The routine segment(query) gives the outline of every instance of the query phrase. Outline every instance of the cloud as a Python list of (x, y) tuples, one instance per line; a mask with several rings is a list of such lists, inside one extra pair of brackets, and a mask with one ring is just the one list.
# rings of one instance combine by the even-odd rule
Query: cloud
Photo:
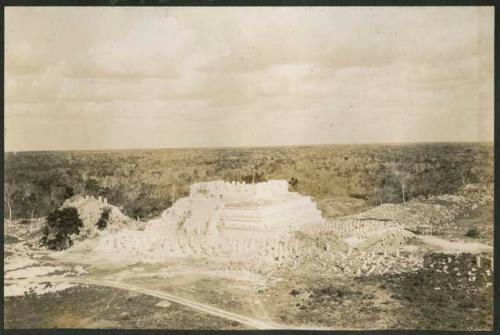
[[(19, 8), (6, 8), (5, 88), (7, 148), (55, 148), (59, 146), (113, 148), (132, 146), (140, 147), (284, 144), (389, 141), (487, 140), (493, 139), (493, 9), (485, 7), (340, 8), (336, 7), (260, 8)], [(65, 141), (58, 132), (48, 134), (51, 127), (59, 123), (74, 131), (71, 141)], [(104, 130), (103, 125), (111, 128), (112, 135), (103, 138), (94, 129)], [(323, 126), (331, 123), (339, 126), (333, 130)], [(177, 135), (172, 137), (160, 135), (158, 131)], [(87, 142), (96, 136), (102, 140)]]

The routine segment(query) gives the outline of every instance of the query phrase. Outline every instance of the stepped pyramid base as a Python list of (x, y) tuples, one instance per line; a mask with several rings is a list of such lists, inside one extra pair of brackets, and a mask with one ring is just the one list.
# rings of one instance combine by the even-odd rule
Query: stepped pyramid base
[(160, 258), (197, 255), (206, 256), (220, 255), (220, 256), (258, 259), (277, 258), (297, 252), (297, 245), (293, 240), (294, 232), (310, 226), (324, 225), (325, 222), (315, 204), (309, 197), (288, 191), (288, 183), (284, 180), (274, 180), (263, 183), (249, 184), (219, 181), (192, 184), (189, 196), (178, 200), (172, 207), (163, 212), (161, 218), (151, 221), (143, 232), (128, 232), (107, 237), (100, 245), (101, 250), (112, 250), (119, 253), (141, 254), (151, 258)]

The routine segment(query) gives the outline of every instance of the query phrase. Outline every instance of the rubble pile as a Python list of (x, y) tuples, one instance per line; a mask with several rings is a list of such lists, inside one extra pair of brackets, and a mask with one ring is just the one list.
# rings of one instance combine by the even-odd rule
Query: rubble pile
[(335, 234), (326, 234), (322, 233), (316, 234), (311, 234), (303, 232), (295, 232), (294, 236), (297, 241), (296, 243), (300, 243), (298, 248), (302, 251), (310, 249), (314, 250), (319, 249), (328, 252), (345, 252), (349, 251), (350, 247), (342, 238)]
[(83, 223), (83, 228), (80, 233), (80, 237), (93, 237), (98, 235), (99, 231), (97, 223), (105, 209), (109, 210), (108, 224), (107, 229), (114, 230), (128, 226), (133, 220), (122, 213), (118, 207), (108, 204), (107, 199), (100, 197), (96, 198), (91, 196), (84, 196), (78, 195), (66, 200), (61, 207), (62, 208), (73, 207), (77, 209), (79, 216)]
[(494, 189), (493, 184), (488, 184), (484, 185), (482, 184), (468, 184), (460, 190), (459, 194), (465, 196), (467, 204), (471, 207), (472, 210), (476, 210), (478, 208), (484, 207), (489, 204), (493, 203), (494, 197)]
[(281, 263), (292, 257), (301, 257), (301, 242), (291, 237), (254, 239), (235, 239), (221, 235), (214, 237), (208, 237), (204, 235), (176, 231), (175, 226), (163, 227), (159, 231), (156, 225), (150, 225), (143, 231), (126, 229), (116, 232), (105, 232), (101, 235), (95, 248), (101, 255), (106, 254), (116, 258), (122, 257), (147, 262), (156, 262), (167, 259), (188, 257), (193, 258), (204, 258), (219, 259), (244, 262)]
[(410, 201), (404, 204), (384, 204), (376, 207), (366, 212), (356, 215), (354, 219), (361, 220), (374, 220), (390, 222), (394, 222), (405, 228), (412, 229), (416, 229), (422, 225), (434, 225), (453, 220), (455, 216), (455, 210), (450, 206), (433, 203), (423, 203), (417, 200), (418, 201)]
[(304, 231), (314, 234), (321, 233), (332, 233), (342, 238), (346, 238), (354, 235), (360, 238), (366, 238), (370, 236), (374, 233), (381, 233), (391, 229), (401, 227), (401, 226), (398, 222), (388, 219), (381, 219), (359, 216), (348, 216), (341, 218), (335, 219), (324, 223), (305, 227)]
[(396, 228), (387, 230), (383, 233), (371, 236), (367, 239), (358, 245), (357, 248), (361, 249), (383, 249), (398, 248), (403, 245), (407, 244), (408, 240), (414, 237), (413, 233), (407, 230), (400, 228)]
[(17, 240), (23, 241), (27, 243), (37, 244), (40, 238), (41, 232), (46, 222), (45, 218), (36, 218), (32, 220), (11, 220), (13, 221), (5, 220), (4, 223), (4, 235), (6, 246), (9, 238), (13, 238)]
[(450, 231), (456, 231), (457, 227), (453, 221), (469, 211), (473, 211), (483, 207), (493, 202), (493, 188), (488, 186), (473, 185), (469, 184), (462, 189), (457, 195), (440, 195), (414, 199), (403, 204), (383, 204), (361, 213), (336, 219), (322, 224), (312, 225), (305, 228), (312, 233), (324, 232), (332, 232), (344, 238), (355, 236), (360, 239), (365, 239), (369, 237), (375, 232), (385, 232), (396, 227), (407, 229), (420, 234), (444, 234)]
[[(453, 287), (458, 289), (462, 288), (465, 289), (469, 287), (472, 283), (479, 284), (479, 286), (492, 286), (493, 264), (491, 257), (479, 254), (464, 253), (458, 254), (433, 253), (431, 254), (426, 254), (424, 258), (424, 266), (432, 269), (438, 273), (450, 274), (454, 282)], [(441, 285), (449, 285), (449, 283), (436, 283), (430, 282), (438, 287)]]
[(389, 252), (385, 251), (376, 252), (372, 251), (351, 249), (353, 250), (346, 252), (318, 253), (305, 253), (302, 259), (291, 261), (290, 267), (299, 269), (305, 272), (320, 273), (329, 276), (345, 275), (351, 277), (387, 274), (396, 274), (411, 271), (416, 271), (422, 267), (423, 263), (423, 253), (413, 250), (408, 250), (404, 251), (398, 250)]

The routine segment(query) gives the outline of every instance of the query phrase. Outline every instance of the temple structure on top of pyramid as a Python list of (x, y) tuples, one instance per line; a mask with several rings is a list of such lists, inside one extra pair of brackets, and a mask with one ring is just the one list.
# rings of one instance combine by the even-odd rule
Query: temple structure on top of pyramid
[[(311, 198), (297, 193), (289, 192), (287, 180), (271, 180), (271, 181), (252, 184), (233, 182), (216, 181), (193, 184), (190, 190), (190, 196), (186, 199), (192, 215), (183, 223), (183, 228), (189, 231), (194, 227), (198, 229), (203, 229), (203, 222), (212, 222), (221, 234), (239, 235), (241, 237), (245, 230), (255, 233), (285, 233), (295, 231), (306, 225), (315, 224), (320, 224), (324, 222), (320, 212)], [(202, 211), (200, 207), (212, 207), (211, 221), (207, 219), (210, 211)], [(207, 217), (200, 217), (201, 212), (206, 213)]]

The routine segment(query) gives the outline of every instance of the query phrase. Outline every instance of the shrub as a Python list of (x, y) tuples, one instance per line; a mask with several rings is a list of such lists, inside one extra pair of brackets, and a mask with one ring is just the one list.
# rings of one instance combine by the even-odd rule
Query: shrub
[(46, 225), (43, 230), (43, 236), (41, 242), (44, 245), (53, 250), (63, 250), (72, 246), (73, 242), (71, 239), (71, 235), (75, 234), (79, 234), (80, 230), (83, 226), (83, 222), (79, 217), (77, 209), (73, 207), (69, 207), (59, 210), (55, 210), (48, 215)]
[(99, 219), (96, 224), (99, 230), (102, 230), (106, 228), (109, 220), (109, 216), (111, 211), (111, 208), (107, 207), (105, 208), (104, 208)]
[(379, 197), (380, 202), (387, 203), (402, 203), (402, 188), (401, 183), (398, 177), (393, 173), (384, 171), (378, 176), (377, 185), (377, 193)]
[(249, 174), (245, 175), (238, 179), (248, 184), (252, 184), (256, 183), (265, 182), (267, 181), (267, 178), (265, 177), (263, 172), (256, 171), (251, 174)]
[(298, 191), (298, 187), (299, 181), (297, 178), (293, 177), (288, 181), (289, 185), (293, 191)]
[(476, 228), (470, 228), (465, 235), (465, 236), (473, 238), (478, 238), (480, 235), (480, 233), (478, 229)]

